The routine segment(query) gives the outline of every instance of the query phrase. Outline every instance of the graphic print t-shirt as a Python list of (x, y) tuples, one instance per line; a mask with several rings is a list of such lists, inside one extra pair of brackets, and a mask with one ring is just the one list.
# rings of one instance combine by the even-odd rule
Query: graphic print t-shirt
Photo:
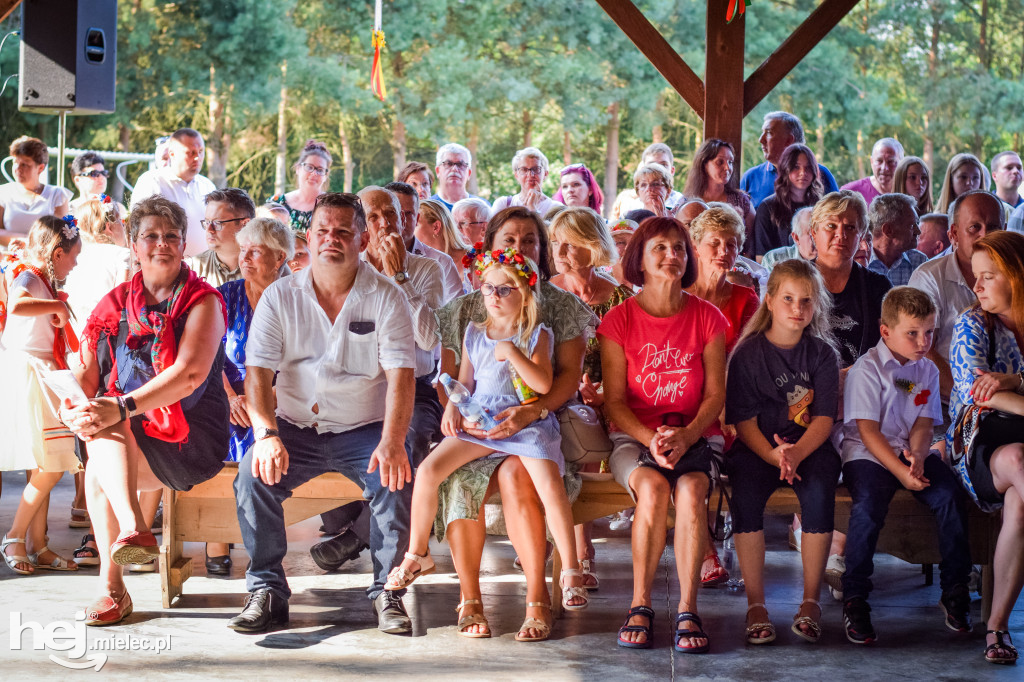
[(759, 334), (744, 340), (736, 349), (729, 362), (726, 396), (726, 422), (734, 424), (756, 417), (761, 434), (774, 446), (776, 434), (788, 442), (795, 443), (803, 434), (813, 418), (819, 416), (835, 417), (838, 406), (839, 359), (836, 353), (826, 343), (806, 333), (797, 345), (789, 349), (779, 348)]
[[(704, 380), (703, 353), (705, 347), (717, 336), (725, 333), (728, 323), (722, 313), (713, 305), (694, 296), (688, 296), (681, 311), (672, 317), (659, 318), (646, 313), (632, 297), (607, 313), (597, 331), (597, 335), (606, 337), (622, 346), (626, 359), (627, 383), (627, 405), (644, 425), (654, 429), (662, 425), (663, 416), (668, 413), (683, 413), (685, 423), (689, 423), (696, 415), (703, 397)], [(705, 432), (703, 436), (722, 435), (717, 419)]]

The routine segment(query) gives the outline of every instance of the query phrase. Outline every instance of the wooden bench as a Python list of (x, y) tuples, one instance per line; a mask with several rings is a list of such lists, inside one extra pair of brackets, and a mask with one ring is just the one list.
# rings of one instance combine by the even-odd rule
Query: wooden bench
[[(159, 564), (164, 608), (170, 608), (176, 598), (182, 594), (183, 583), (192, 575), (192, 559), (183, 555), (183, 542), (241, 542), (233, 486), (238, 464), (230, 463), (214, 477), (186, 492), (164, 491), (163, 533)], [(939, 564), (935, 520), (929, 509), (905, 491), (899, 491), (891, 504), (886, 525), (879, 539), (878, 550), (915, 564)], [(285, 524), (292, 525), (348, 502), (364, 499), (359, 486), (338, 473), (327, 473), (299, 486), (284, 504)], [(607, 474), (581, 474), (584, 480), (581, 492), (573, 507), (574, 521), (578, 523), (592, 521), (632, 507), (634, 503), (626, 491)], [(973, 563), (984, 565), (982, 617), (987, 618), (991, 603), (992, 583), (991, 564), (1000, 523), (998, 514), (984, 514), (971, 504), (969, 527)], [(775, 515), (789, 515), (799, 512), (799, 504), (792, 488), (781, 488), (770, 499), (765, 513)], [(839, 487), (836, 501), (836, 529), (845, 531), (849, 523), (850, 497), (845, 488)], [(556, 579), (552, 581), (554, 613), (561, 612), (561, 590)], [(556, 550), (553, 563), (553, 576), (559, 576), (561, 561)]]

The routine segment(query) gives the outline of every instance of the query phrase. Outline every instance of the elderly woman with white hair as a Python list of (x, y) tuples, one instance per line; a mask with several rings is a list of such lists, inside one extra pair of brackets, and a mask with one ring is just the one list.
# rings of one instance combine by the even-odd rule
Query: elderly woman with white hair
[(255, 307), (266, 288), (280, 277), (283, 265), (293, 257), (295, 249), (293, 231), (281, 221), (267, 217), (259, 217), (252, 220), (237, 233), (236, 239), (240, 247), (239, 262), (242, 278), (225, 284), (218, 288), (223, 297), (227, 311), (227, 330), (224, 338), (226, 355), (223, 376), (230, 407), (231, 439), (227, 461), (240, 461), (254, 440), (244, 394), (245, 366), (245, 346)]
[(563, 204), (543, 194), (543, 184), (549, 173), (549, 163), (547, 157), (538, 149), (530, 146), (517, 151), (513, 158), (511, 163), (515, 178), (520, 185), (521, 190), (518, 194), (511, 196), (503, 196), (495, 201), (492, 208), (492, 215), (511, 206), (524, 206), (543, 216), (553, 208)]
[(643, 208), (652, 211), (657, 217), (672, 217), (666, 206), (666, 202), (673, 190), (673, 176), (666, 167), (656, 163), (648, 163), (640, 166), (634, 174), (634, 188), (638, 197), (643, 204)]

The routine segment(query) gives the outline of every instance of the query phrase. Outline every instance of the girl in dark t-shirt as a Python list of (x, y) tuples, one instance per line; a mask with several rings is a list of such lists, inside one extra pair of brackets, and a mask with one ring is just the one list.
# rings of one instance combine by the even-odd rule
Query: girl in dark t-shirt
[(829, 325), (831, 298), (814, 264), (796, 259), (777, 264), (769, 278), (766, 297), (746, 328), (731, 357), (727, 372), (726, 421), (736, 427), (738, 439), (729, 453), (726, 466), (732, 486), (732, 509), (736, 548), (748, 598), (746, 640), (753, 645), (774, 641), (776, 634), (765, 607), (763, 578), (764, 556), (763, 516), (767, 501), (776, 488), (787, 483), (793, 487), (800, 502), (803, 518), (804, 596), (791, 630), (802, 638), (815, 643), (820, 636), (818, 599), (833, 529), (834, 494), (842, 463), (828, 437), (838, 408), (839, 359)]

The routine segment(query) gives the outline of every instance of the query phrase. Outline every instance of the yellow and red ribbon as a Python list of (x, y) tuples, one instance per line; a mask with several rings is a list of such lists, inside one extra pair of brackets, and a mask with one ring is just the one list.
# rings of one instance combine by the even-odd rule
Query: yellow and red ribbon
[(386, 88), (384, 83), (383, 72), (381, 61), (381, 51), (385, 46), (385, 35), (382, 29), (382, 0), (375, 0), (374, 26), (372, 37), (372, 45), (374, 49), (374, 55), (371, 74), (371, 88), (374, 94), (383, 102), (386, 97)]

